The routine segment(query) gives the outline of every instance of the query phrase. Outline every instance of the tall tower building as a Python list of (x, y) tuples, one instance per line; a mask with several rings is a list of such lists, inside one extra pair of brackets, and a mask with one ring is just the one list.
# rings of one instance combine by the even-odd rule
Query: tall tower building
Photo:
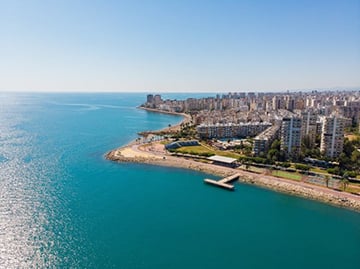
[(336, 158), (341, 154), (343, 150), (344, 138), (345, 118), (336, 116), (331, 116), (329, 117), (325, 117), (322, 128), (321, 141), (320, 149), (321, 153), (330, 158)]
[(285, 99), (286, 103), (285, 103), (286, 105), (286, 109), (290, 111), (293, 111), (295, 107), (295, 99), (291, 96), (286, 96), (286, 101)]
[(308, 137), (306, 138), (308, 138), (311, 145), (312, 145), (315, 143), (316, 137), (317, 119), (317, 115), (311, 110), (309, 109), (305, 111), (304, 110), (301, 114), (302, 122), (302, 138)]
[(283, 118), (282, 122), (281, 131), (281, 149), (285, 151), (288, 157), (295, 157), (299, 155), (301, 147), (301, 126), (302, 122), (300, 118), (294, 116), (290, 116), (292, 117), (287, 117)]
[(285, 107), (285, 102), (282, 96), (274, 96), (272, 99), (272, 108), (273, 110), (284, 109)]
[(153, 95), (152, 94), (148, 94), (147, 97), (147, 103), (152, 103), (153, 101)]
[(156, 107), (157, 106), (162, 102), (162, 100), (161, 95), (157, 94), (155, 96), (154, 94), (153, 101)]

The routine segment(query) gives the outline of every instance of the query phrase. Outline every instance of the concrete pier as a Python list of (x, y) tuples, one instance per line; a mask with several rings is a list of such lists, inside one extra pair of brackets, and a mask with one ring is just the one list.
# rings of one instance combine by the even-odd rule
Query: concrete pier
[(240, 176), (239, 174), (235, 174), (230, 176), (229, 176), (222, 179), (218, 181), (210, 179), (204, 179), (204, 181), (205, 183), (220, 187), (228, 190), (232, 190), (232, 192), (235, 188), (234, 185), (228, 184), (238, 179)]

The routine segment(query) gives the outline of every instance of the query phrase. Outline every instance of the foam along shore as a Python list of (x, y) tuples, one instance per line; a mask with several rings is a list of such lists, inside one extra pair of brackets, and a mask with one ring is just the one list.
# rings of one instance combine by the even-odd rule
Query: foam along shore
[(157, 142), (144, 145), (133, 144), (110, 151), (106, 154), (106, 158), (113, 161), (122, 162), (142, 163), (155, 165), (175, 167), (195, 170), (223, 177), (229, 176), (235, 173), (239, 174), (239, 181), (263, 187), (277, 191), (307, 198), (327, 203), (338, 206), (360, 211), (360, 196), (323, 187), (302, 182), (299, 182), (262, 174), (258, 174), (243, 170), (220, 166), (209, 163), (200, 162), (193, 159), (188, 159), (172, 156), (167, 153), (163, 145)]

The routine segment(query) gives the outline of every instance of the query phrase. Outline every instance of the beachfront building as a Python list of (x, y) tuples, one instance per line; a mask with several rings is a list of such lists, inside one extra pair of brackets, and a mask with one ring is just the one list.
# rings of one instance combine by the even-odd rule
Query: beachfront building
[(147, 95), (147, 99), (145, 105), (145, 106), (149, 108), (155, 108), (154, 100), (154, 96), (153, 94), (149, 94)]
[(222, 156), (214, 155), (215, 156), (208, 157), (208, 160), (212, 161), (213, 164), (223, 166), (234, 168), (237, 166), (237, 159)]
[(280, 129), (280, 125), (275, 124), (262, 132), (254, 138), (253, 150), (252, 152), (254, 156), (258, 156), (262, 153), (267, 153), (273, 141), (278, 138), (279, 133)]
[(157, 94), (155, 94), (157, 95), (149, 94), (148, 93), (146, 101), (145, 106), (151, 108), (158, 108), (158, 107), (163, 101), (161, 97), (161, 95)]
[(153, 101), (153, 102), (155, 105), (156, 106), (160, 105), (162, 102), (162, 100), (161, 95), (157, 94), (155, 96), (154, 94)]
[(198, 135), (201, 139), (210, 139), (215, 138), (220, 139), (224, 138), (247, 137), (251, 137), (255, 136), (271, 126), (272, 124), (268, 122), (249, 122), (247, 123), (241, 123), (237, 124), (231, 123), (219, 124), (221, 123), (213, 124), (199, 124), (196, 128)]
[(346, 121), (346, 119), (342, 117), (333, 115), (334, 116), (326, 117), (325, 116), (322, 128), (321, 141), (320, 149), (321, 153), (330, 158), (336, 158), (341, 154), (343, 150), (344, 136), (344, 132)]
[(284, 117), (282, 121), (281, 130), (280, 140), (281, 142), (281, 150), (285, 151), (286, 155), (289, 157), (296, 157), (299, 155), (301, 147), (301, 125), (302, 123), (301, 118), (295, 116), (291, 116), (289, 117)]
[(147, 97), (147, 103), (151, 104), (153, 102), (153, 98), (154, 98), (153, 94), (148, 94)]

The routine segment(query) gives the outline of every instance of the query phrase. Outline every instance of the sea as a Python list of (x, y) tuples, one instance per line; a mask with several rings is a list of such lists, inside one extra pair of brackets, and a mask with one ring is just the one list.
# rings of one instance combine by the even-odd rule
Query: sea
[[(161, 114), (137, 109), (147, 99), (144, 93), (0, 93), (0, 268), (136, 268), (140, 269), (221, 268), (360, 268), (360, 213), (242, 183), (236, 183), (236, 192), (231, 192), (203, 184), (203, 179), (218, 177), (190, 170), (141, 164), (117, 163), (106, 160), (104, 154), (137, 138), (137, 132), (162, 128), (182, 121), (180, 116)], [(163, 98), (177, 98), (198, 97), (206, 94), (166, 94)]]

